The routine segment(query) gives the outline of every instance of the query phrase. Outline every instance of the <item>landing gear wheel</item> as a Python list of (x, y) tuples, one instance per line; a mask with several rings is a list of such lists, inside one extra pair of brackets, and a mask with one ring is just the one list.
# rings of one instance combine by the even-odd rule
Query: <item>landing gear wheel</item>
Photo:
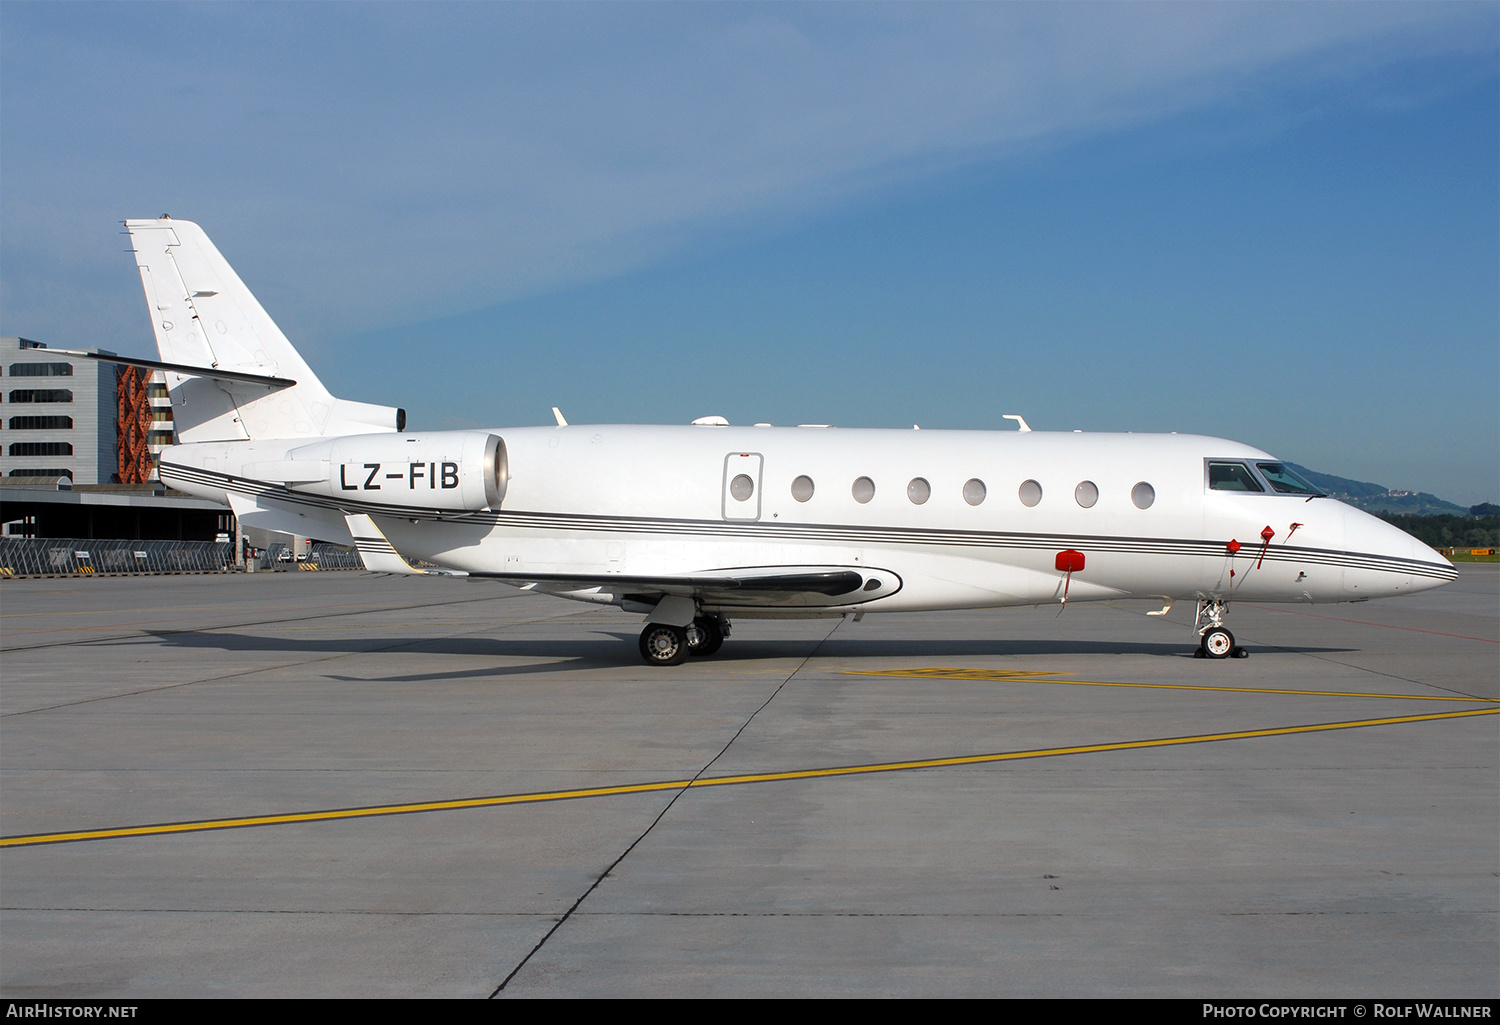
[(724, 635), (718, 619), (714, 617), (700, 617), (694, 620), (698, 638), (697, 644), (689, 641), (689, 653), (696, 657), (704, 657), (716, 653), (722, 645), (724, 640)]
[(682, 664), (688, 657), (689, 649), (685, 632), (682, 628), (666, 624), (656, 623), (647, 625), (640, 636), (639, 644), (640, 653), (647, 664), (655, 666), (672, 666)]
[(1221, 627), (1213, 627), (1204, 633), (1201, 644), (1202, 649), (1206, 657), (1216, 659), (1223, 659), (1229, 657), (1235, 648), (1233, 636), (1229, 631)]

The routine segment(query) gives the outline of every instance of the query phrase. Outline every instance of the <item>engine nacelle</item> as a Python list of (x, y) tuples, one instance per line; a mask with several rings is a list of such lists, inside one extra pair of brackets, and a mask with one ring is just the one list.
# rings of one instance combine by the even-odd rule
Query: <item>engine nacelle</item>
[(285, 455), (291, 466), (316, 466), (319, 472), (290, 474), (303, 479), (285, 481), (291, 490), (367, 504), (378, 504), (404, 509), (464, 512), (499, 509), (508, 484), (508, 463), (504, 441), (498, 436), (482, 431), (451, 431), (416, 434), (357, 435), (335, 438), (293, 449)]

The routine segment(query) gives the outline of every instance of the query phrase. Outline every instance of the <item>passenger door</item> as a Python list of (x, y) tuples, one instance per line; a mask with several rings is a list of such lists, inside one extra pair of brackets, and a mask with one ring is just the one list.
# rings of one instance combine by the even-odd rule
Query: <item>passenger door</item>
[(726, 520), (739, 521), (757, 521), (761, 512), (761, 480), (763, 457), (757, 453), (729, 453), (725, 459), (722, 486), (722, 502), (723, 516)]

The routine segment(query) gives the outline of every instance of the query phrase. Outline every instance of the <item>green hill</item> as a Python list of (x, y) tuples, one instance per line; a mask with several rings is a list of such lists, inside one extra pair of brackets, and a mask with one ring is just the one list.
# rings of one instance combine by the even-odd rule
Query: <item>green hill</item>
[(1471, 516), (1470, 510), (1427, 493), (1394, 490), (1384, 485), (1359, 481), (1313, 471), (1289, 461), (1286, 465), (1334, 498), (1369, 512), (1396, 515), (1432, 516), (1436, 515)]

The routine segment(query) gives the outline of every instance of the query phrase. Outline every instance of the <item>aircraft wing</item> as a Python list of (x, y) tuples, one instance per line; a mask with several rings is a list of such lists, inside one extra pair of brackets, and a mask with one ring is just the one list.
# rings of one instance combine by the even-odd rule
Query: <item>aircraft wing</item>
[(554, 593), (612, 595), (625, 602), (651, 606), (667, 596), (693, 598), (715, 609), (752, 608), (814, 608), (853, 605), (894, 594), (901, 586), (900, 578), (890, 571), (839, 566), (764, 566), (717, 569), (680, 575), (649, 575), (615, 574), (579, 575), (563, 573), (479, 574), (530, 589)]

